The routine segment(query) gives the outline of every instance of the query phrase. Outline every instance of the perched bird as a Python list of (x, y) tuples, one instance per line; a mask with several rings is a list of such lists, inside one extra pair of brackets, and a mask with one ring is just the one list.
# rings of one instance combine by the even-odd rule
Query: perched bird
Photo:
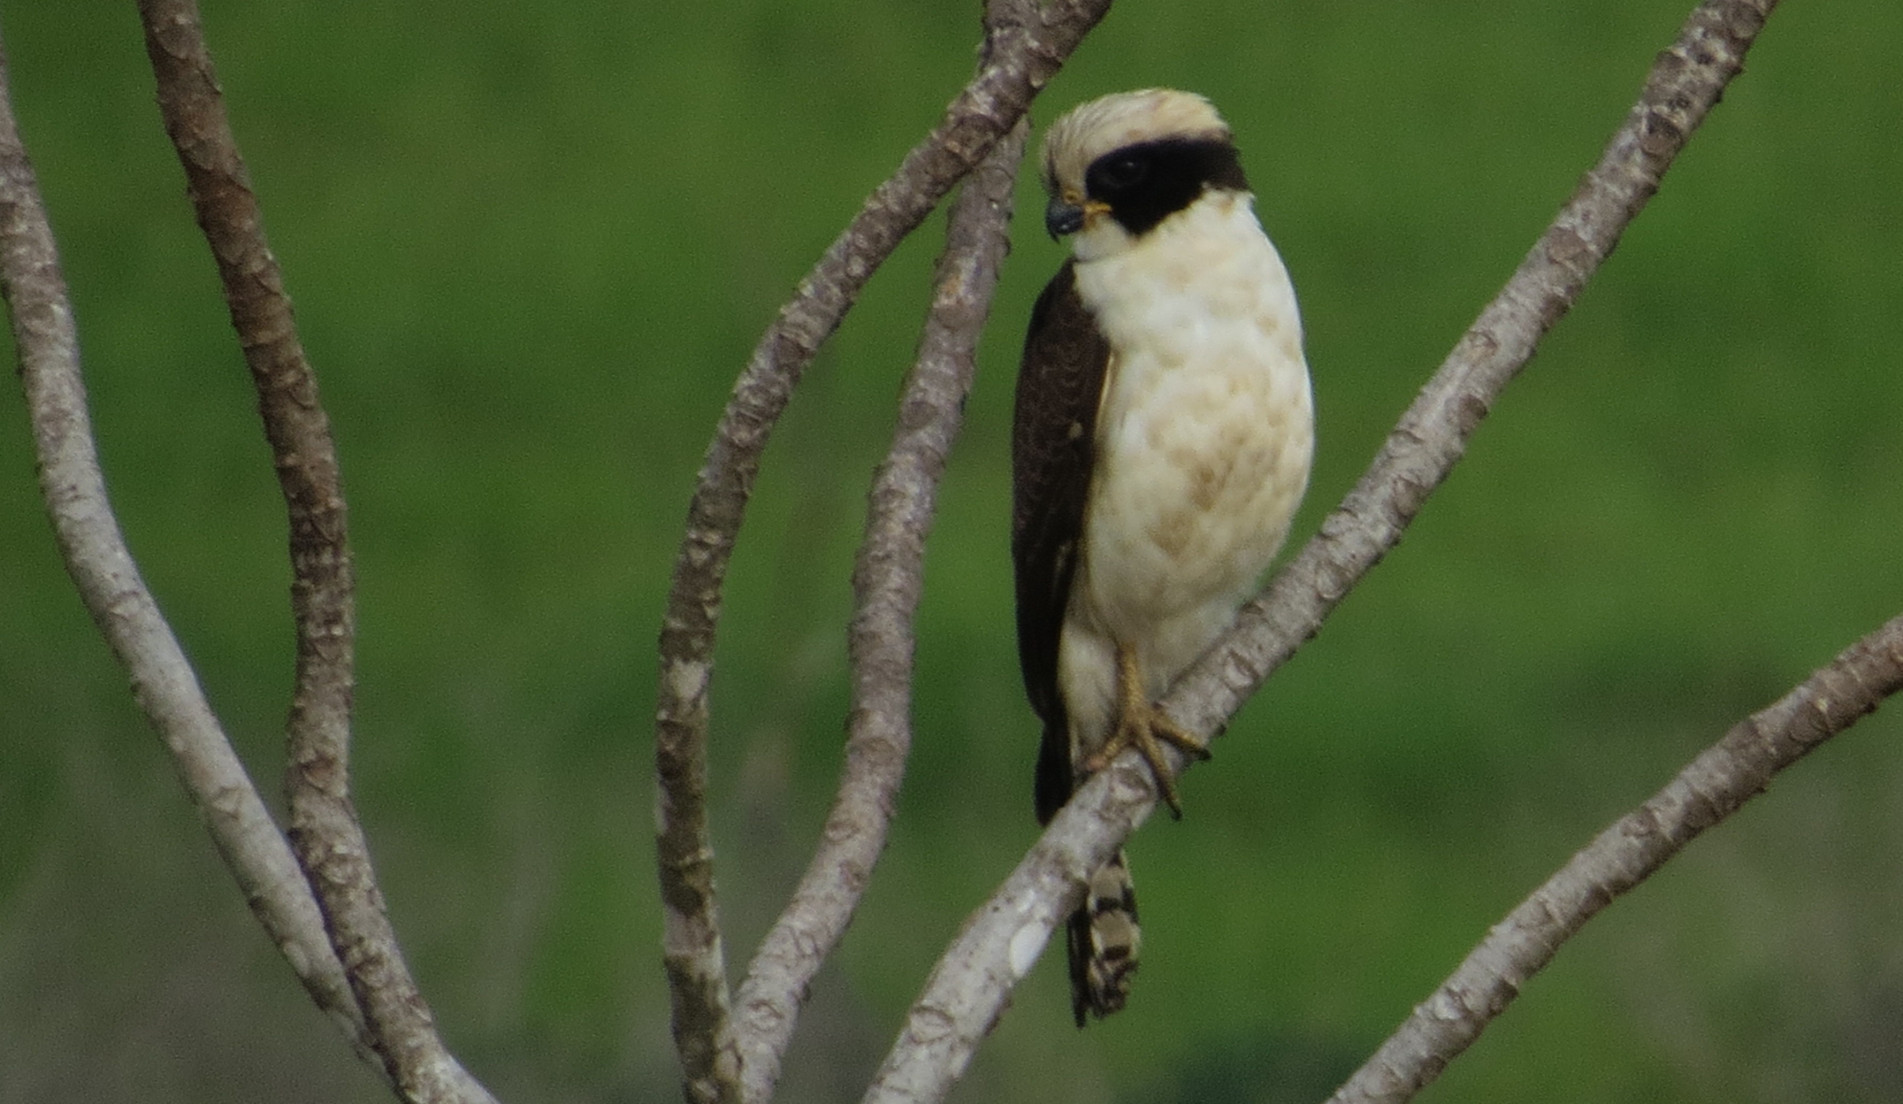
[[(1208, 101), (1189, 92), (1157, 89), (1111, 95), (1079, 106), (1048, 128), (1041, 161), (1051, 236), (1073, 236), (1073, 252), (1036, 301), (1016, 390), (1012, 537), (1020, 660), (1029, 698), (1044, 726), (1034, 788), (1039, 822), (1047, 822), (1085, 779), (1132, 745), (1148, 760), (1164, 800), (1180, 816), (1180, 803), (1160, 742), (1206, 756), (1201, 742), (1157, 711), (1154, 701), (1230, 624), (1282, 543), (1308, 480), (1313, 440), (1311, 397), (1296, 299), (1283, 262), (1259, 225), (1231, 131)], [(1135, 897), (1122, 853), (1091, 876), (1084, 904), (1067, 924), (1073, 1007), (1078, 1026), (1124, 1007), (1139, 945)]]

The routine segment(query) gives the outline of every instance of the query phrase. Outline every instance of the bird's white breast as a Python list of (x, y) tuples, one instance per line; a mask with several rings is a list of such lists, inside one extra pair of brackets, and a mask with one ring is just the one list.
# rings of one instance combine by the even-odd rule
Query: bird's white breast
[(1079, 247), (1077, 290), (1113, 348), (1097, 425), (1095, 467), (1085, 520), (1083, 559), (1067, 620), (1062, 676), (1075, 712), (1103, 676), (1097, 654), (1116, 639), (1136, 647), (1152, 695), (1160, 693), (1225, 628), (1283, 541), (1307, 481), (1312, 450), (1311, 398), (1295, 298), (1285, 267), (1256, 221), (1247, 195), (1212, 191), (1141, 238), (1105, 252)]

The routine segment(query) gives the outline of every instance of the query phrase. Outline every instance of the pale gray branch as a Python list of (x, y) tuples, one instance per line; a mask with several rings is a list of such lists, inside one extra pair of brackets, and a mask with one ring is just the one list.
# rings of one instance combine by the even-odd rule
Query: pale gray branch
[[(1664, 173), (1731, 80), (1776, 0), (1715, 0), (1697, 7), (1670, 48), (1659, 55), (1631, 112), (1596, 164), (1496, 298), (1485, 308), (1399, 422), (1359, 484), (1218, 645), (1174, 686), (1164, 705), (1193, 731), (1214, 735), (1269, 675), (1311, 636), (1347, 592), (1395, 545), (1430, 493), (1447, 477), (1496, 398), (1532, 356), (1542, 335), (1563, 316), (1657, 187)], [(940, 960), (865, 1099), (870, 1104), (922, 1104), (943, 1099), (1049, 935), (1052, 925), (1077, 903), (1084, 874), (1106, 859), (1147, 814), (1156, 798), (1148, 769), (1130, 752), (1081, 788), (1012, 875), (975, 916)]]
[(925, 542), (936, 510), (936, 493), (975, 373), (977, 348), (1007, 248), (1013, 184), (1028, 128), (1021, 119), (964, 184), (949, 216), (946, 249), (939, 262), (933, 299), (917, 358), (901, 395), (896, 439), (873, 481), (866, 530), (854, 573), (856, 607), (849, 638), (853, 693), (841, 785), (816, 852), (785, 911), (763, 941), (737, 994), (743, 1100), (756, 1103), (770, 1099), (809, 984), (845, 932), (887, 838), (911, 742), (914, 618), (923, 582)]
[(1903, 685), (1903, 615), (1862, 639), (1771, 706), (1744, 719), (1695, 759), (1655, 796), (1605, 830), (1500, 922), (1450, 976), (1331, 1098), (1331, 1104), (1401, 1104), (1434, 1080), (1511, 1003), (1525, 983), (1552, 960), (1560, 946), (1617, 897), (1639, 884), (1699, 835), (1764, 790), (1774, 775), (1870, 712)]
[(804, 280), (760, 341), (739, 380), (708, 451), (690, 508), (660, 636), (656, 732), (658, 874), (664, 915), (663, 956), (669, 978), (674, 1032), (688, 1100), (733, 1100), (738, 1094), (739, 1068), (717, 909), (705, 806), (708, 693), (724, 578), (767, 437), (820, 344), (834, 331), (876, 268), (1023, 115), (1031, 99), (1108, 7), (1109, 0), (1052, 0), (1002, 28), (993, 53), (975, 78), (952, 100), (938, 126), (874, 192)]
[(248, 904), (319, 1007), (333, 1018), (365, 1059), (381, 1069), (342, 967), (326, 938), (322, 916), (296, 861), (209, 707), (195, 674), (138, 571), (111, 509), (97, 457), (81, 371), (75, 323), (55, 244), (5, 88), (4, 58), (0, 56), (0, 269), (20, 361), (20, 375), (32, 421), (41, 485), (64, 563), (85, 605), (131, 682), (136, 701), (165, 744), (177, 772)]
[(1094, 776), (1052, 820), (1039, 840), (999, 888), (967, 922), (936, 965), (864, 1099), (865, 1104), (920, 1104), (942, 1100), (965, 1070), (977, 1048), (1007, 1008), (1009, 994), (1035, 964), (1057, 923), (1079, 905), (1088, 873), (1101, 867), (1155, 807), (1155, 795), (1147, 775), (1134, 769), (1111, 769)]
[(1695, 8), (1672, 45), (1657, 56), (1638, 99), (1594, 166), (1494, 300), (1487, 305), (1407, 410), (1358, 484), (1293, 560), (1245, 610), (1234, 631), (1176, 684), (1166, 702), (1172, 713), (1199, 731), (1215, 731), (1314, 633), (1341, 599), (1398, 541), (1432, 491), (1446, 479), (1499, 395), (1532, 357), (1542, 336), (1564, 315), (1657, 189), (1667, 169), (1743, 65), (1745, 55), (1778, 0), (1715, 0)]

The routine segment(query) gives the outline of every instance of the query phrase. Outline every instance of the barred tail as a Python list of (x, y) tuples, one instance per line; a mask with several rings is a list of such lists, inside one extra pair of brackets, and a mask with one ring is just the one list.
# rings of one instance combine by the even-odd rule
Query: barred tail
[(1137, 968), (1140, 933), (1134, 888), (1123, 852), (1119, 852), (1089, 877), (1084, 904), (1071, 917), (1066, 928), (1075, 1020), (1080, 1029), (1091, 1015), (1101, 1018), (1125, 1007), (1131, 978)]

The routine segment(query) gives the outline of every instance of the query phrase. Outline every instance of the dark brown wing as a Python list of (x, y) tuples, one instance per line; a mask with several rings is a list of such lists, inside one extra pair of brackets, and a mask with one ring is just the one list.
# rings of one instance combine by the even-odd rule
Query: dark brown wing
[(1012, 539), (1020, 662), (1028, 697), (1045, 726), (1037, 766), (1035, 793), (1038, 819), (1046, 822), (1070, 796), (1073, 786), (1067, 719), (1057, 675), (1059, 637), (1074, 575), (1092, 469), (1094, 427), (1111, 350), (1077, 295), (1072, 261), (1067, 261), (1043, 291), (1034, 308), (1017, 384), (1013, 442), (1013, 516)]

